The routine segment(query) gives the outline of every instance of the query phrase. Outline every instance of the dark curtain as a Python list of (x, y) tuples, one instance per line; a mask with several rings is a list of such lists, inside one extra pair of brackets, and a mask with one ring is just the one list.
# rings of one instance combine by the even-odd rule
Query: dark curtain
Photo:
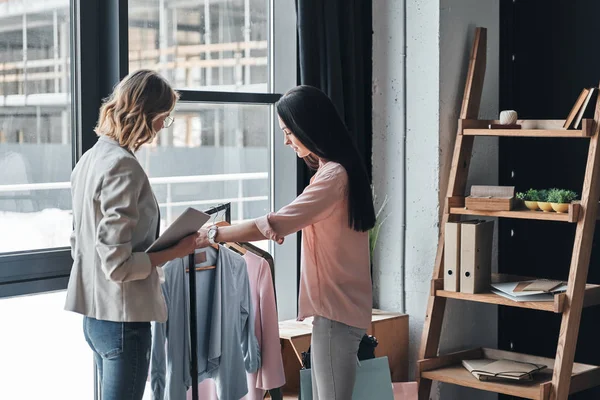
[[(298, 84), (314, 86), (322, 90), (332, 99), (350, 132), (365, 163), (369, 176), (371, 180), (372, 125), (372, 0), (296, 0), (298, 45)], [(298, 160), (297, 190), (299, 195), (309, 183), (312, 173), (302, 160)], [(298, 283), (300, 280), (300, 267), (301, 235), (298, 236)]]
[[(372, 92), (371, 88), (372, 76), (372, 0), (296, 0), (298, 43), (298, 84), (314, 86), (322, 90), (331, 98), (345, 122), (357, 146), (371, 178), (372, 124)], [(298, 191), (301, 192), (308, 183), (310, 173), (302, 161), (299, 167)]]

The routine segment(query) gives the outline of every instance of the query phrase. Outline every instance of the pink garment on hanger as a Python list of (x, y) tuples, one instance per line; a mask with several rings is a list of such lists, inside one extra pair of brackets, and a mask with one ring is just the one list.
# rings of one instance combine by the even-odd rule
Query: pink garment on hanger
[[(251, 296), (254, 311), (255, 325), (255, 334), (260, 348), (261, 360), (261, 368), (255, 373), (247, 373), (248, 393), (242, 400), (263, 400), (266, 390), (282, 387), (285, 383), (285, 377), (282, 358), (278, 319), (272, 275), (267, 261), (248, 250), (243, 257), (247, 263)], [(203, 400), (218, 400), (213, 379), (208, 379), (199, 384), (199, 398)], [(191, 400), (191, 389), (187, 395), (187, 399)]]
[(261, 368), (255, 373), (248, 374), (249, 389), (253, 385), (257, 397), (251, 397), (252, 392), (249, 392), (248, 400), (261, 400), (265, 390), (282, 387), (285, 383), (285, 376), (283, 366), (278, 318), (272, 275), (267, 261), (248, 250), (244, 256), (247, 263), (251, 296), (255, 313), (255, 335), (259, 345), (261, 357)]

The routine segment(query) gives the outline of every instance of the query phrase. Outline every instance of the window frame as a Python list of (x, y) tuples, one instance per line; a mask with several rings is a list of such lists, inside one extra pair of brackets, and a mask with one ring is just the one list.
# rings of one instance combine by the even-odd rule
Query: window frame
[[(83, 154), (95, 144), (97, 137), (93, 131), (102, 99), (110, 94), (114, 85), (128, 73), (128, 0), (70, 0), (71, 115), (72, 168)], [(203, 103), (271, 104), (271, 120), (269, 144), (271, 154), (270, 211), (277, 210), (292, 201), (296, 195), (297, 162), (294, 155), (287, 151), (283, 143), (283, 135), (279, 133), (278, 119), (273, 106), (285, 91), (296, 85), (296, 13), (294, 0), (269, 0), (269, 73), (270, 81), (268, 93), (222, 92), (195, 90), (179, 90), (182, 102)], [(9, 253), (0, 253), (0, 298), (47, 292), (66, 289), (72, 265), (71, 253), (68, 247)], [(273, 254), (278, 266), (276, 274), (276, 291), (284, 293), (297, 293), (297, 258), (298, 242), (294, 234), (282, 246), (273, 246)], [(280, 318), (292, 318), (297, 310), (296, 295), (289, 301), (278, 295)]]

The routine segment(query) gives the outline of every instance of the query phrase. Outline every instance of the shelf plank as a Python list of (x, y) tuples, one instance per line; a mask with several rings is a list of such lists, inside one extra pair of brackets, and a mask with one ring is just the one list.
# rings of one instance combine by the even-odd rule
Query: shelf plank
[(584, 136), (584, 133), (580, 130), (544, 130), (514, 129), (466, 129), (462, 133), (467, 136), (482, 136), (505, 137), (527, 137), (550, 138), (554, 137), (557, 138), (589, 138), (589, 136)]
[(467, 301), (478, 302), (483, 303), (500, 305), (519, 308), (524, 308), (557, 313), (561, 313), (563, 308), (557, 309), (558, 306), (553, 301), (543, 302), (516, 302), (493, 293), (489, 292), (488, 293), (472, 294), (440, 290), (436, 292), (436, 296)]
[[(467, 215), (487, 217), (497, 217), (519, 219), (551, 221), (566, 222), (575, 223), (577, 219), (572, 217), (571, 213), (561, 213), (524, 210), (502, 211), (490, 211), (472, 210), (461, 207), (450, 207), (450, 214), (461, 215)], [(578, 206), (574, 204), (574, 208), (578, 213)]]
[(521, 129), (489, 129), (489, 124), (500, 124), (497, 120), (462, 120), (463, 135), (468, 136), (486, 136), (519, 137), (558, 138), (590, 138), (593, 134), (593, 120), (586, 119), (582, 121), (581, 129), (574, 130), (572, 129), (567, 130), (563, 128), (564, 120), (518, 120), (517, 124), (521, 125)]
[(546, 382), (551, 381), (551, 374), (548, 372), (544, 372), (538, 375), (534, 381), (522, 383), (510, 383), (487, 381), (480, 381), (473, 376), (470, 372), (461, 365), (453, 365), (435, 370), (422, 373), (422, 377), (431, 380), (473, 388), (491, 392), (504, 394), (528, 399), (541, 400), (540, 395), (540, 386)]
[[(439, 286), (434, 286), (435, 296), (460, 300), (499, 305), (511, 307), (522, 308), (558, 313), (562, 313), (567, 300), (565, 293), (560, 293), (555, 295), (554, 301), (542, 302), (516, 302), (491, 292), (473, 294), (448, 291), (443, 290), (443, 280), (440, 279)], [(587, 284), (584, 299), (584, 307), (588, 307), (600, 304), (600, 285), (592, 284)], [(492, 282), (496, 283), (503, 282), (512, 282), (537, 279), (536, 278), (513, 275), (501, 274), (493, 274), (492, 278)]]
[[(552, 370), (555, 360), (547, 358), (499, 350), (480, 348), (441, 356), (437, 358), (417, 361), (423, 378), (487, 391), (536, 400), (546, 400), (552, 378)], [(478, 355), (491, 359), (505, 359), (547, 365), (547, 368), (534, 376), (534, 380), (530, 382), (516, 382), (480, 381), (464, 368), (461, 363), (463, 359), (479, 358)], [(600, 368), (596, 366), (577, 363), (573, 363), (572, 384), (569, 390), (571, 394), (593, 387), (600, 376)]]

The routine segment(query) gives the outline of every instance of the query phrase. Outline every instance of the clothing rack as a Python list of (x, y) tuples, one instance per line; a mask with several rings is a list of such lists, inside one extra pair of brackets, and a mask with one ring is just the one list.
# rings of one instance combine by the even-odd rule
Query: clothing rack
[[(188, 256), (188, 262), (190, 273), (188, 274), (189, 278), (189, 290), (190, 312), (191, 362), (192, 394), (192, 400), (199, 400), (198, 386), (197, 341), (197, 316), (196, 312), (197, 308), (196, 293), (196, 277), (194, 272), (195, 260), (195, 253), (193, 253)], [(225, 211), (225, 219), (229, 224), (231, 221), (231, 203), (226, 203), (204, 211), (204, 212), (209, 215), (217, 214), (222, 211)]]
[[(190, 320), (191, 354), (191, 367), (192, 389), (192, 400), (199, 400), (198, 385), (197, 345), (196, 336), (197, 338), (197, 321), (196, 282), (196, 278), (193, 268), (195, 264), (195, 254), (193, 253), (188, 256), (188, 266), (190, 271), (189, 276), (189, 291), (190, 313)], [(226, 203), (212, 208), (203, 212), (209, 215), (214, 215), (225, 210), (224, 216), (227, 223), (231, 224), (231, 203)], [(269, 390), (270, 395), (272, 400), (283, 400), (283, 396), (281, 388), (274, 388)], [(243, 243), (244, 247), (258, 249), (254, 245)], [(272, 277), (274, 280), (274, 272), (272, 269)]]

